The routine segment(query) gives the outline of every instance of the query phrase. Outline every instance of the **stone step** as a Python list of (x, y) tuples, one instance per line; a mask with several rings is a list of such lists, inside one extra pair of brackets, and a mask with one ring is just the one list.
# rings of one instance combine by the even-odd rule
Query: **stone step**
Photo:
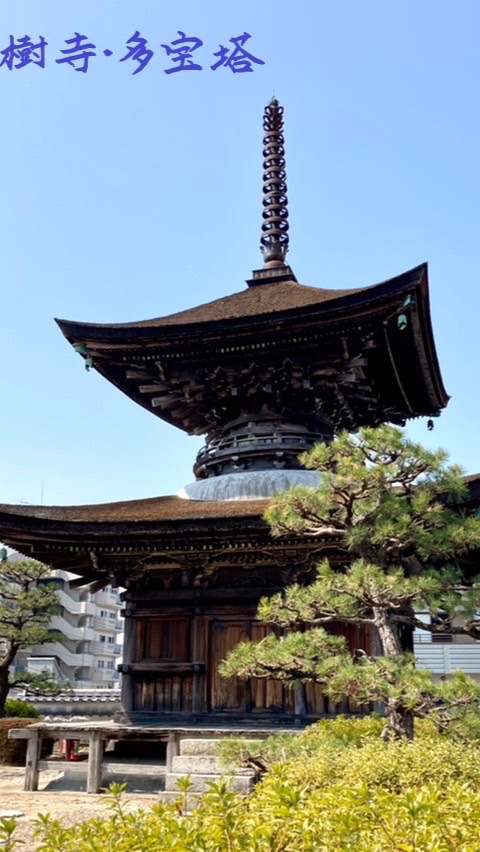
[(217, 749), (220, 738), (216, 739), (206, 738), (202, 739), (198, 738), (187, 738), (180, 740), (179, 747), (180, 756), (189, 755), (195, 756), (214, 755), (217, 753)]
[[(221, 776), (209, 773), (211, 774), (202, 774), (192, 775), (191, 779), (190, 793), (200, 793), (205, 792), (208, 788), (208, 782), (218, 782)], [(248, 794), (253, 786), (253, 776), (223, 776), (228, 778), (232, 791), (244, 794)], [(165, 780), (165, 792), (174, 791), (178, 794), (178, 787), (177, 782), (186, 775), (179, 773), (167, 773)]]
[[(221, 765), (215, 756), (207, 755), (182, 755), (173, 757), (172, 762), (172, 772), (186, 775), (189, 774), (208, 774), (225, 775), (226, 771), (225, 767)], [(228, 770), (228, 774), (237, 775), (246, 775), (248, 776), (253, 774), (251, 770), (244, 768)]]
[[(217, 754), (218, 743), (226, 737), (219, 736), (217, 739), (207, 738), (202, 739), (198, 738), (186, 738), (180, 740), (179, 748), (179, 752), (181, 756), (191, 755), (194, 756), (208, 755), (209, 756)], [(249, 738), (244, 741), (252, 744), (256, 744), (264, 740)]]

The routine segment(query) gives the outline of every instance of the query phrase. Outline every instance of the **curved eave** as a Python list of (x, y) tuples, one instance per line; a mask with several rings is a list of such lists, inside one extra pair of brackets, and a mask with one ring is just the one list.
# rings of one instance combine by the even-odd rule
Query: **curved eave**
[[(249, 313), (243, 316), (226, 316), (211, 320), (195, 319), (197, 312), (209, 305), (181, 313), (177, 316), (189, 315), (188, 321), (171, 321), (172, 316), (131, 323), (109, 324), (85, 323), (61, 319), (55, 319), (66, 339), (73, 345), (89, 341), (117, 347), (139, 344), (160, 343), (197, 335), (201, 337), (206, 333), (219, 332), (221, 336), (228, 336), (234, 331), (246, 327), (270, 326), (290, 320), (321, 317), (327, 321), (332, 315), (342, 319), (377, 306), (416, 287), (422, 280), (427, 278), (427, 264), (425, 263), (387, 281), (354, 290), (332, 291), (332, 298), (324, 298), (327, 291), (318, 289), (319, 301), (278, 310), (267, 309), (259, 313)], [(247, 290), (233, 296), (249, 294), (253, 291)], [(309, 292), (318, 288), (308, 287)], [(291, 281), (293, 289), (298, 285)], [(272, 283), (271, 288), (280, 286)]]
[(424, 376), (427, 384), (431, 388), (432, 398), (437, 400), (437, 409), (443, 409), (447, 405), (450, 398), (444, 386), (437, 354), (431, 318), (428, 278), (428, 268), (426, 265), (425, 273), (420, 282), (421, 299), (419, 299), (418, 315), (419, 319), (419, 332), (418, 338), (419, 359), (422, 363)]
[(33, 529), (32, 524), (38, 528), (79, 529), (83, 527), (93, 534), (102, 534), (113, 526), (120, 531), (129, 530), (133, 532), (163, 528), (170, 529), (172, 524), (184, 523), (188, 524), (206, 521), (226, 521), (237, 518), (261, 517), (268, 505), (268, 498), (263, 498), (233, 501), (212, 501), (190, 500), (174, 496), (162, 497), (111, 503), (71, 506), (38, 506), (7, 504), (0, 504), (0, 542), (2, 538), (2, 531), (11, 523), (15, 529), (23, 526)]
[(108, 504), (62, 507), (0, 505), (0, 541), (29, 558), (37, 559), (54, 567), (58, 567), (95, 580), (104, 575), (106, 568), (98, 564), (97, 553), (103, 554), (114, 560), (116, 555), (137, 560), (136, 552), (148, 553), (170, 548), (173, 542), (178, 542), (178, 549), (188, 548), (188, 541), (204, 542), (207, 547), (214, 547), (218, 536), (219, 546), (224, 548), (225, 537), (229, 542), (233, 534), (244, 536), (267, 535), (269, 528), (262, 516), (269, 502), (265, 499), (242, 501), (190, 501), (175, 497), (165, 497)]
[(396, 324), (397, 317), (386, 326), (386, 333), (389, 337), (388, 354), (392, 359), (392, 368), (399, 381), (399, 390), (405, 396), (406, 404), (411, 410), (410, 416), (437, 416), (448, 403), (449, 397), (443, 383), (435, 345), (430, 311), (428, 277), (428, 267), (425, 265), (415, 287), (409, 291), (414, 297), (414, 306), (405, 311), (408, 325), (406, 331), (399, 330)]
[[(221, 320), (162, 325), (162, 320), (118, 325), (86, 324), (56, 320), (70, 344), (84, 346), (93, 357), (95, 369), (136, 403), (168, 423), (189, 432), (191, 428), (166, 410), (152, 409), (150, 401), (126, 375), (131, 355), (131, 367), (138, 370), (144, 360), (168, 358), (192, 360), (191, 353), (197, 350), (207, 356), (236, 340), (243, 342), (258, 340), (258, 335), (278, 337), (278, 333), (291, 335), (299, 328), (322, 333), (348, 334), (360, 322), (377, 325), (382, 337), (385, 329), (382, 358), (391, 363), (381, 382), (372, 376), (378, 394), (386, 399), (385, 420), (389, 417), (388, 410), (396, 411), (395, 422), (402, 418), (438, 415), (447, 404), (449, 398), (444, 388), (436, 353), (430, 314), (427, 265), (423, 264), (403, 274), (380, 284), (339, 295), (325, 300), (325, 291), (319, 291), (322, 301), (294, 307), (285, 310), (240, 317), (226, 317)], [(413, 297), (413, 306), (408, 309), (408, 331), (398, 333), (396, 323), (406, 297)], [(288, 282), (284, 285), (287, 296), (298, 298), (298, 285)], [(212, 425), (205, 423), (204, 428), (197, 427), (193, 430), (198, 434), (208, 432)], [(193, 317), (207, 305), (185, 313)], [(316, 288), (304, 288), (312, 299)], [(395, 388), (394, 399), (390, 388)]]

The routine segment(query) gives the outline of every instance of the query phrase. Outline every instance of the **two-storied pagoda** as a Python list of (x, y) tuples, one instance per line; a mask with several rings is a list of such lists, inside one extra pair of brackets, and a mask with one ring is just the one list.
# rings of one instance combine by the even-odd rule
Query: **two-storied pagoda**
[[(337, 430), (389, 422), (400, 424), (415, 416), (437, 416), (448, 400), (440, 377), (429, 313), (427, 268), (425, 264), (383, 283), (362, 289), (328, 290), (299, 284), (287, 263), (288, 221), (283, 142), (283, 110), (274, 98), (265, 109), (262, 250), (265, 262), (241, 291), (187, 311), (142, 322), (103, 325), (58, 321), (64, 336), (90, 365), (137, 403), (165, 421), (189, 433), (208, 436), (194, 464), (195, 481), (173, 496), (101, 505), (65, 507), (0, 506), (0, 538), (20, 552), (80, 575), (79, 584), (116, 584), (126, 587), (123, 699), (125, 715), (133, 722), (184, 723), (255, 719), (285, 723), (322, 714), (327, 710), (320, 690), (312, 685), (291, 693), (275, 682), (234, 683), (221, 681), (216, 668), (229, 649), (246, 636), (261, 638), (267, 629), (254, 620), (258, 599), (301, 577), (308, 580), (323, 551), (322, 541), (300, 538), (272, 539), (262, 516), (269, 497), (295, 483), (315, 484), (315, 473), (302, 470), (296, 457), (315, 442), (329, 440)], [(354, 646), (368, 647), (368, 638), (352, 630), (349, 637)]]

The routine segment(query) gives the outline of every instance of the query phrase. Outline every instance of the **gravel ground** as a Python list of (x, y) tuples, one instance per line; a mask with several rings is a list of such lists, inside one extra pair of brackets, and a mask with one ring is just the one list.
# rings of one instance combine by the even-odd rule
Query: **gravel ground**
[[(25, 843), (24, 849), (29, 852), (37, 847), (32, 834), (33, 822), (39, 813), (48, 813), (53, 817), (62, 819), (70, 825), (92, 817), (99, 817), (107, 812), (100, 795), (89, 795), (79, 791), (84, 785), (87, 764), (74, 768), (62, 764), (40, 772), (39, 792), (23, 792), (24, 767), (16, 767), (0, 766), (0, 816), (3, 811), (21, 811), (23, 815), (18, 817), (15, 837)], [(153, 790), (162, 788), (162, 777), (132, 775), (128, 780), (129, 790), (142, 789), (145, 790), (126, 797), (129, 809), (147, 808), (158, 800)], [(103, 780), (107, 785), (111, 780), (122, 781), (124, 777), (121, 772), (115, 771), (115, 775), (109, 773)]]

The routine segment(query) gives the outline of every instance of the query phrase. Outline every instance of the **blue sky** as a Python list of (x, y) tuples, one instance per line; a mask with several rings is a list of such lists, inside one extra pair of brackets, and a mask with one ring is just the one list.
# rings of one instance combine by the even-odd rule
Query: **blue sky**
[[(289, 260), (300, 283), (333, 288), (371, 285), (428, 260), (435, 339), (445, 384), (453, 399), (431, 433), (421, 419), (408, 432), (430, 446), (444, 446), (469, 473), (480, 470), (477, 433), (479, 421), (480, 205), (480, 5), (472, 0), (361, 0), (244, 0), (240, 3), (197, 0), (85, 0), (81, 2), (19, 0), (1, 5), (0, 51), (7, 47), (10, 35), (47, 39), (45, 67), (0, 68), (2, 127), (0, 135), (0, 290), (1, 294), (0, 385), (2, 395), (0, 501), (58, 504), (112, 501), (172, 493), (193, 479), (191, 468), (201, 440), (187, 437), (132, 403), (93, 371), (88, 374), (53, 322), (53, 317), (99, 322), (121, 322), (165, 315), (242, 289), (252, 270), (260, 265), (262, 110), (274, 91), (284, 106), (291, 237)], [(252, 35), (245, 47), (264, 62), (251, 73), (234, 74), (226, 67), (210, 70), (215, 50), (246, 31)], [(160, 44), (171, 42), (180, 30), (203, 41), (195, 56), (204, 70), (164, 74), (172, 64)], [(86, 74), (55, 62), (76, 30), (97, 46)], [(145, 68), (133, 76), (134, 61), (119, 62), (128, 39), (138, 30), (155, 54)]]

